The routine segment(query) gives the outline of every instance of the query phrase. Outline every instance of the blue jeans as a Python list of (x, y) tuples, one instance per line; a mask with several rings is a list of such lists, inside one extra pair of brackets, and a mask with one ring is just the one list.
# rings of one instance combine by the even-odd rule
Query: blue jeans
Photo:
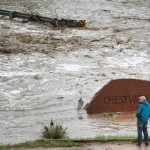
[(138, 135), (138, 137), (137, 142), (140, 146), (142, 142), (142, 130), (144, 135), (144, 140), (145, 144), (148, 144), (148, 132), (147, 127), (148, 121), (144, 122), (140, 121), (142, 120), (137, 119), (137, 123)]

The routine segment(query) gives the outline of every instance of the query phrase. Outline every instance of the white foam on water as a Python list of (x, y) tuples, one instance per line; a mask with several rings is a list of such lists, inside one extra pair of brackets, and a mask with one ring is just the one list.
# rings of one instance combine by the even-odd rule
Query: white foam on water
[(86, 66), (84, 66), (76, 64), (60, 64), (57, 68), (56, 66), (57, 69), (64, 70), (68, 71), (75, 72), (81, 71), (81, 69), (86, 68), (88, 67)]
[(10, 92), (13, 94), (19, 94), (21, 92), (18, 90), (14, 90)]

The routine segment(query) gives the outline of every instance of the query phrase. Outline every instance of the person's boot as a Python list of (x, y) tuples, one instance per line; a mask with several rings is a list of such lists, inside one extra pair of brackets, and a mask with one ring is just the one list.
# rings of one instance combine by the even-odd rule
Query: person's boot
[(145, 143), (146, 146), (149, 146), (149, 143)]
[(142, 145), (137, 143), (135, 144), (139, 147)]

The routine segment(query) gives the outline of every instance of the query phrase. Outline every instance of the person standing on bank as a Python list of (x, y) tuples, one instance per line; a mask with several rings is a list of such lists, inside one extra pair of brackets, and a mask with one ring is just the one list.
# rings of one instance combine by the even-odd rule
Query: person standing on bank
[(145, 96), (142, 96), (138, 97), (138, 98), (140, 102), (136, 113), (137, 121), (137, 129), (138, 135), (137, 142), (137, 146), (141, 146), (142, 140), (142, 132), (143, 130), (144, 137), (144, 141), (146, 146), (148, 146), (149, 145), (148, 132), (147, 128), (148, 120), (150, 116), (150, 106)]

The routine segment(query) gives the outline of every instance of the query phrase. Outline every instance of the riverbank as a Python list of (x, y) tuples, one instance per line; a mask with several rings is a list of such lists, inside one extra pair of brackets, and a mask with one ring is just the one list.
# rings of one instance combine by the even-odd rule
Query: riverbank
[(148, 150), (149, 148), (149, 146), (145, 146), (144, 143), (141, 147), (137, 147), (135, 141), (135, 137), (121, 137), (119, 140), (119, 137), (109, 137), (110, 138), (111, 139), (107, 139), (108, 137), (103, 137), (103, 139), (97, 140), (93, 139), (89, 140), (40, 140), (29, 142), (27, 142), (10, 146), (11, 145), (8, 145), (0, 146), (0, 150), (39, 150), (121, 150), (119, 149), (128, 150), (139, 150), (137, 149), (144, 150)]
[[(111, 143), (113, 142), (110, 142), (106, 143), (96, 143), (84, 144), (80, 146), (76, 147), (62, 148), (63, 147), (53, 148), (34, 148), (36, 149), (30, 148), (25, 149), (23, 148), (18, 149), (20, 150), (122, 150), (120, 149), (127, 150), (149, 150), (149, 147), (147, 147), (144, 145), (140, 146), (142, 147), (137, 147), (134, 143), (126, 142), (119, 142)], [(13, 150), (17, 150), (15, 149), (10, 149)]]
[(131, 143), (135, 143), (136, 139), (136, 137), (134, 136), (98, 136), (94, 138), (72, 139), (62, 139), (54, 140), (44, 139), (32, 141), (30, 141), (22, 143), (10, 145), (0, 145), (0, 149), (2, 150), (15, 149), (28, 149), (35, 148), (33, 149), (42, 148), (49, 148), (62, 147), (60, 148), (66, 147), (64, 148), (71, 147), (75, 147), (77, 148), (90, 146), (95, 145), (106, 145), (110, 144), (121, 145), (126, 143), (131, 144)]

